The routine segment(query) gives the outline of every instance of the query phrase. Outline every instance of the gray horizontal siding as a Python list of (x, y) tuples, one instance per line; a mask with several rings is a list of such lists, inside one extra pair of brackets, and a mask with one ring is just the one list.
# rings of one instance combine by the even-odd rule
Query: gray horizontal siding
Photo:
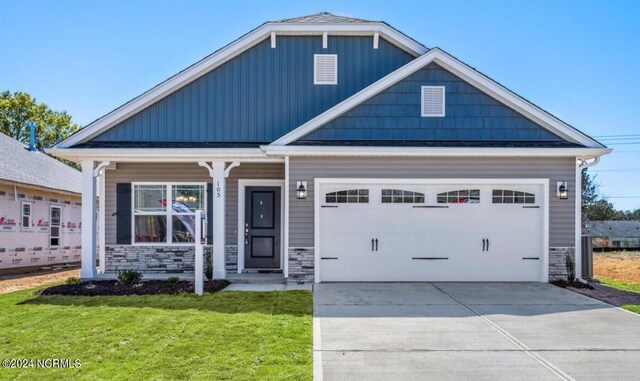
[[(119, 163), (116, 170), (107, 170), (105, 188), (105, 238), (107, 246), (116, 244), (116, 217), (111, 215), (116, 212), (116, 183), (159, 181), (157, 182), (202, 182), (211, 183), (212, 179), (206, 169), (195, 164), (182, 163), (166, 164), (135, 164)], [(230, 174), (226, 181), (227, 200), (226, 205), (226, 244), (233, 244), (237, 243), (238, 191), (238, 179), (284, 179), (284, 165), (276, 163), (268, 164), (246, 163), (231, 170)]]
[[(114, 142), (271, 142), (298, 126), (412, 60), (412, 56), (381, 38), (379, 42), (379, 49), (373, 49), (372, 36), (329, 36), (328, 49), (322, 49), (322, 36), (277, 36), (277, 48), (272, 49), (267, 39), (93, 139), (93, 141)], [(338, 84), (334, 86), (313, 85), (313, 54), (326, 54), (338, 54)]]
[(294, 247), (310, 247), (314, 245), (314, 218), (313, 201), (315, 196), (313, 182), (315, 178), (346, 178), (351, 177), (368, 178), (550, 178), (550, 246), (574, 246), (574, 200), (571, 191), (568, 200), (558, 200), (555, 193), (556, 181), (567, 180), (570, 191), (575, 189), (575, 160), (571, 158), (495, 158), (489, 159), (473, 158), (469, 159), (423, 158), (402, 159), (398, 158), (290, 158), (290, 189), (295, 189), (295, 181), (308, 181), (308, 197), (304, 200), (296, 199), (295, 192), (291, 192), (289, 221), (290, 231), (289, 246)]
[[(435, 63), (432, 63), (327, 124), (304, 138), (303, 141), (387, 140), (502, 141), (545, 141), (556, 142), (562, 139), (464, 81)], [(421, 86), (445, 86), (445, 117), (421, 117)]]

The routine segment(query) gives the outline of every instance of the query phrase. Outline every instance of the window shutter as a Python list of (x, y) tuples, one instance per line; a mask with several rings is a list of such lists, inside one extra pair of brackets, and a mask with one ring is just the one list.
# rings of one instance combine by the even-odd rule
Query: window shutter
[(337, 54), (314, 54), (314, 84), (319, 85), (333, 85), (337, 84)]
[(132, 229), (131, 224), (131, 219), (132, 207), (131, 203), (132, 199), (131, 194), (131, 183), (116, 183), (116, 214), (117, 218), (116, 222), (117, 230), (117, 238), (116, 240), (117, 244), (132, 244), (132, 237), (131, 233)]
[(212, 245), (213, 239), (213, 198), (214, 184), (210, 182), (207, 186), (207, 241), (207, 245)]
[(421, 91), (421, 117), (445, 117), (445, 86), (422, 86)]

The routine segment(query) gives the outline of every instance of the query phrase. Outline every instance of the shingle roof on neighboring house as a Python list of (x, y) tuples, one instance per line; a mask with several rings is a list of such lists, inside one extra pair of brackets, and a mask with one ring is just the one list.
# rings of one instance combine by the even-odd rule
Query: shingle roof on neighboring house
[(332, 24), (351, 23), (365, 23), (378, 22), (375, 21), (351, 17), (345, 16), (336, 15), (328, 12), (320, 12), (320, 13), (303, 16), (292, 18), (283, 19), (274, 21), (274, 22), (291, 23), (328, 23)]
[(627, 238), (640, 238), (640, 221), (588, 221), (583, 229), (583, 234), (595, 237), (604, 237)]
[(58, 190), (77, 193), (81, 193), (81, 173), (65, 164), (41, 152), (31, 152), (26, 145), (4, 134), (0, 133), (0, 180), (15, 182)]

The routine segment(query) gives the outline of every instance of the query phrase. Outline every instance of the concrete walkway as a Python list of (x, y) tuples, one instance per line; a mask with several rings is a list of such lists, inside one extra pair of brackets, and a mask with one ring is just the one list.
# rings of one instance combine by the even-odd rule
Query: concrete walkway
[(223, 290), (221, 291), (246, 291), (257, 292), (264, 291), (262, 292), (275, 291), (288, 291), (297, 290), (312, 291), (313, 286), (310, 284), (284, 284), (262, 283), (232, 283)]
[(633, 380), (640, 374), (640, 316), (575, 293), (542, 283), (383, 283), (357, 284), (321, 284), (314, 287), (314, 376), (316, 380), (477, 380), (481, 379), (530, 380)]

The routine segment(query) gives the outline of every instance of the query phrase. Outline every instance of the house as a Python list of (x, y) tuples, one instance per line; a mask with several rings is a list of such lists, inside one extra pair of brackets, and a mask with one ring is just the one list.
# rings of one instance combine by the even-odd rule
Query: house
[(81, 173), (53, 158), (0, 133), (0, 274), (31, 271), (43, 268), (81, 262)]
[(583, 230), (583, 235), (592, 236), (593, 248), (596, 249), (618, 248), (635, 249), (640, 249), (640, 221), (587, 221)]
[[(134, 268), (156, 277), (174, 273), (193, 274), (193, 219), (197, 208), (208, 212), (208, 240), (214, 279), (250, 272), (281, 272), (288, 282), (370, 281), (545, 281), (566, 276), (566, 256), (580, 251), (580, 170), (611, 150), (442, 50), (427, 47), (385, 23), (323, 13), (267, 22), (85, 127), (48, 152), (81, 163), (83, 180), (83, 278), (108, 277), (119, 269)], [(101, 193), (104, 206), (96, 222), (103, 233), (97, 237), (92, 200)], [(105, 274), (95, 273), (96, 248)], [(98, 176), (104, 186), (95, 187)]]

